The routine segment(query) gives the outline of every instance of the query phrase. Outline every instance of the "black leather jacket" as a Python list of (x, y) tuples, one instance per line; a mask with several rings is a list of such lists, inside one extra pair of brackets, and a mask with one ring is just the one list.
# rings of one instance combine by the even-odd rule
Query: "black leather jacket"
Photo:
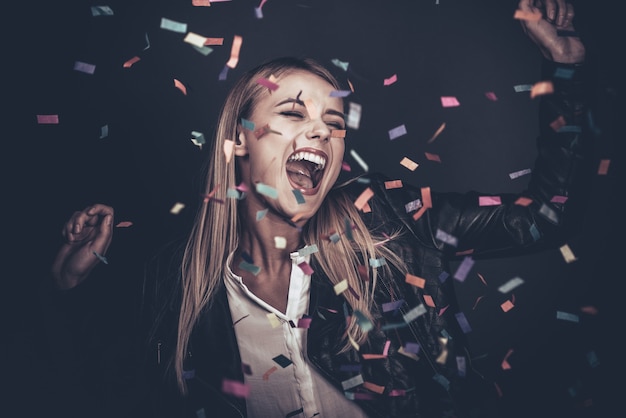
[[(344, 304), (342, 297), (336, 295), (329, 281), (314, 264), (309, 315), (313, 318), (307, 335), (309, 359), (326, 378), (343, 392), (341, 382), (360, 373), (365, 381), (384, 387), (383, 394), (370, 393), (372, 399), (355, 401), (372, 417), (396, 417), (493, 416), (484, 387), (492, 387), (473, 372), (464, 333), (459, 323), (459, 311), (453, 287), (454, 278), (447, 262), (459, 252), (470, 250), (469, 257), (476, 258), (499, 254), (510, 255), (562, 244), (570, 224), (575, 224), (575, 202), (581, 198), (572, 193), (578, 184), (585, 133), (580, 68), (545, 62), (543, 77), (554, 81), (555, 93), (540, 99), (540, 135), (537, 141), (538, 153), (527, 190), (520, 194), (499, 194), (501, 205), (479, 206), (479, 193), (431, 193), (432, 206), (416, 220), (404, 209), (407, 203), (422, 198), (420, 189), (407, 186), (386, 190), (383, 176), (367, 174), (370, 183), (352, 182), (341, 190), (355, 198), (367, 187), (373, 188), (374, 196), (369, 202), (371, 212), (362, 214), (365, 223), (383, 234), (402, 229), (402, 235), (390, 243), (392, 250), (406, 262), (410, 273), (426, 280), (424, 289), (405, 283), (405, 275), (397, 271), (392, 277), (380, 277), (375, 293), (377, 325), (359, 351), (353, 350), (337, 354), (345, 327)], [(158, 299), (164, 295), (170, 304), (160, 321), (160, 333), (151, 342), (139, 390), (134, 397), (141, 405), (134, 416), (193, 417), (202, 409), (207, 417), (246, 417), (245, 400), (221, 393), (222, 378), (243, 381), (243, 373), (225, 290), (221, 289), (211, 306), (206, 309), (192, 336), (186, 368), (190, 371), (189, 396), (179, 397), (173, 384), (161, 383), (165, 368), (163, 359), (168, 358), (175, 340), (176, 302), (176, 280), (170, 280), (149, 297)], [(148, 276), (178, 276), (178, 263), (168, 254), (165, 264), (158, 261), (149, 267)], [(420, 346), (417, 360), (397, 351), (408, 342), (417, 342)], [(387, 340), (391, 341), (387, 358), (374, 360), (361, 360), (364, 353), (382, 353)], [(553, 77), (557, 67), (577, 69), (571, 79)], [(456, 247), (445, 243), (436, 237), (438, 229), (458, 239)], [(425, 308), (424, 313), (406, 323), (402, 316), (419, 305)], [(398, 311), (383, 312), (382, 303), (404, 300)], [(360, 364), (360, 372), (346, 372), (340, 367), (347, 364)], [(520, 195), (533, 199), (529, 206), (515, 204)], [(554, 196), (565, 196), (569, 201), (565, 204), (550, 202)], [(566, 126), (555, 130), (553, 122), (562, 116)], [(466, 361), (465, 375), (457, 367), (458, 361)], [(366, 389), (352, 388), (357, 392)]]

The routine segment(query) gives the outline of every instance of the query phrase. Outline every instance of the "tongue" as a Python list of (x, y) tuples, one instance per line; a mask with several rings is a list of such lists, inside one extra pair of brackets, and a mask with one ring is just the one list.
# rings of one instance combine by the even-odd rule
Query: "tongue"
[(310, 168), (309, 164), (305, 163), (301, 161), (297, 161), (293, 162), (287, 162), (286, 167), (287, 174), (292, 183), (296, 185), (300, 188), (306, 189), (313, 188), (313, 182), (311, 178)]

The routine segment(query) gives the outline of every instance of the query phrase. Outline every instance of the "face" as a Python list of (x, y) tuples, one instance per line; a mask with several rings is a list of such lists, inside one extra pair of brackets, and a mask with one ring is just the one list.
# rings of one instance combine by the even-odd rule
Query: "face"
[[(300, 70), (284, 74), (276, 82), (280, 87), (270, 93), (269, 88), (256, 103), (249, 120), (254, 123), (254, 131), (239, 125), (239, 141), (235, 149), (242, 179), (251, 189), (246, 199), (246, 204), (252, 205), (259, 210), (269, 208), (288, 218), (308, 219), (315, 213), (334, 184), (340, 172), (345, 147), (343, 137), (333, 136), (332, 130), (345, 130), (342, 99), (329, 96), (334, 87), (320, 77), (305, 71)], [(256, 191), (256, 186), (259, 182), (272, 188), (278, 193), (276, 199)]]

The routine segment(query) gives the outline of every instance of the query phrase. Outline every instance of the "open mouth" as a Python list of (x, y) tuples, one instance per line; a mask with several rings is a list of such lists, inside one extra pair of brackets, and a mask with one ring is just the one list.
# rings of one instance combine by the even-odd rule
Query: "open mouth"
[(318, 150), (310, 149), (302, 149), (293, 153), (288, 159), (286, 163), (286, 169), (288, 178), (292, 186), (297, 189), (302, 193), (306, 195), (310, 195), (316, 193), (319, 185), (323, 176), (327, 160), (327, 156)]

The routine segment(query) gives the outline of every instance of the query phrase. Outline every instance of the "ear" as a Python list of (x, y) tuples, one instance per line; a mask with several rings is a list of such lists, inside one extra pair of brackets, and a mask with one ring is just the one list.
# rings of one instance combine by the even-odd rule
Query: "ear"
[(244, 156), (248, 155), (247, 139), (245, 134), (244, 131), (243, 127), (240, 126), (238, 130), (239, 133), (235, 142), (234, 150), (234, 154), (237, 156)]

